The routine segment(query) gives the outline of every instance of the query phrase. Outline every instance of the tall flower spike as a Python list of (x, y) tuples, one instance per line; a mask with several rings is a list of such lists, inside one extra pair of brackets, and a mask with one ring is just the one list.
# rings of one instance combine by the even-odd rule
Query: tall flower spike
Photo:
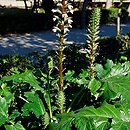
[(64, 47), (66, 40), (66, 36), (69, 31), (69, 30), (71, 26), (72, 21), (70, 17), (69, 18), (68, 13), (72, 13), (73, 11), (73, 7), (68, 2), (68, 0), (54, 0), (55, 4), (56, 2), (57, 8), (52, 10), (54, 14), (54, 16), (53, 20), (57, 22), (56, 27), (55, 25), (53, 31), (56, 33), (59, 38), (58, 42), (59, 44), (58, 50), (59, 66), (58, 65), (59, 70), (57, 71), (59, 71), (58, 82), (58, 88), (59, 86), (58, 91), (59, 89), (58, 96), (58, 104), (60, 112), (61, 113), (65, 112), (64, 111), (65, 99), (65, 95), (63, 91), (64, 91), (63, 84), (63, 58), (64, 60), (63, 53)]
[(100, 18), (100, 9), (98, 8), (94, 8), (94, 10), (93, 10), (90, 22), (88, 26), (87, 33), (87, 44), (88, 42), (87, 54), (89, 59), (90, 67), (90, 74), (91, 78), (94, 78), (94, 65), (95, 59), (98, 54), (97, 51), (98, 45), (99, 43), (97, 42), (99, 38), (99, 34), (100, 30), (99, 32)]
[[(73, 26), (71, 26), (72, 22), (71, 17), (68, 16), (68, 13), (73, 13), (73, 7), (69, 2), (68, 4), (68, 0), (54, 0), (54, 1), (56, 5), (56, 9), (53, 9), (52, 11), (54, 14), (54, 18), (52, 19), (58, 23), (54, 26), (54, 27), (53, 31), (59, 34), (57, 36), (61, 37), (61, 35), (67, 36), (66, 35), (71, 27)], [(61, 30), (63, 31), (58, 31)], [(65, 28), (65, 32), (64, 30)]]

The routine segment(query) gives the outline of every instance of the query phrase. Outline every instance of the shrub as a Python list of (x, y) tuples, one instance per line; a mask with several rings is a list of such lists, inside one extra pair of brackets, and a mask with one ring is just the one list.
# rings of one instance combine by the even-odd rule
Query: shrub
[[(111, 8), (109, 9), (102, 9), (102, 15), (101, 22), (104, 23), (116, 23), (116, 21), (118, 13), (118, 8)], [(104, 18), (104, 16), (105, 16), (105, 17)]]
[(18, 9), (9, 9), (9, 12), (8, 9), (0, 13), (0, 32), (1, 34), (12, 33), (20, 33), (36, 31), (40, 31), (47, 30), (51, 29), (53, 25), (52, 20), (52, 14), (37, 14), (30, 11), (26, 12), (24, 11), (26, 10)]

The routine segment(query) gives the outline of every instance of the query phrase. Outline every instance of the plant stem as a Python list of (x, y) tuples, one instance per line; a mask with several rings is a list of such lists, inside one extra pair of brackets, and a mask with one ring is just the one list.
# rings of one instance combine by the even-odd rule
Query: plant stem
[(59, 91), (63, 91), (63, 38), (59, 39), (62, 41), (60, 41), (61, 43), (59, 49)]
[[(60, 35), (60, 39), (59, 54), (59, 91), (63, 91), (63, 56), (64, 42), (64, 22), (62, 22), (60, 26), (61, 33)], [(62, 10), (61, 8), (62, 14), (65, 12), (65, 0), (62, 0)], [(60, 111), (60, 113), (64, 113), (64, 109), (62, 108)]]
[(49, 102), (48, 104), (50, 117), (52, 120), (52, 112), (51, 101), (50, 90), (50, 86), (49, 73), (49, 68), (47, 63), (47, 88), (48, 92)]
[(48, 103), (50, 117), (52, 120), (52, 112), (51, 103), (50, 90), (50, 86), (48, 81), (50, 80), (47, 80), (48, 84), (47, 82), (48, 86), (47, 84), (48, 91), (49, 101), (49, 105)]
[(81, 93), (84, 89), (83, 87), (77, 94), (74, 98), (66, 112), (67, 113), (69, 113), (70, 109), (71, 111), (72, 106), (77, 98)]
[(92, 49), (91, 47), (90, 61), (90, 77), (93, 78), (94, 78), (94, 63), (95, 59), (94, 54), (95, 50), (94, 49), (94, 44), (96, 43), (92, 43), (92, 47), (91, 45)]

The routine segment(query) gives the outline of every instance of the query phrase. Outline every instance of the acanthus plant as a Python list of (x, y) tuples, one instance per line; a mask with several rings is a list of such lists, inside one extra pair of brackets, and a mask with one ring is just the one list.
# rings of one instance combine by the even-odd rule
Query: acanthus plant
[(98, 41), (100, 37), (99, 36), (100, 19), (101, 15), (100, 17), (100, 10), (99, 8), (95, 8), (93, 12), (92, 11), (92, 16), (90, 22), (88, 26), (87, 33), (87, 44), (88, 48), (86, 49), (88, 58), (89, 59), (90, 67), (90, 74), (91, 78), (94, 78), (94, 69), (95, 59), (98, 54), (98, 50), (96, 49), (98, 49), (98, 45), (99, 45)]
[[(130, 112), (129, 114), (130, 108), (129, 98), (130, 90), (130, 62), (126, 62), (122, 64), (120, 63), (115, 64), (112, 60), (107, 60), (106, 64), (105, 65), (97, 64), (95, 63), (95, 59), (97, 55), (98, 42), (97, 41), (99, 38), (98, 33), (99, 35), (100, 9), (96, 8), (95, 8), (92, 13), (92, 17), (88, 30), (87, 38), (88, 44), (88, 48), (83, 52), (87, 53), (87, 57), (89, 60), (90, 64), (89, 71), (88, 70), (84, 70), (80, 73), (78, 77), (75, 77), (75, 72), (73, 71), (68, 71), (65, 76), (65, 80), (72, 84), (73, 83), (78, 85), (81, 89), (74, 97), (70, 106), (66, 113), (57, 115), (58, 121), (60, 122), (56, 123), (52, 123), (50, 126), (51, 129), (58, 130), (68, 130), (72, 129), (79, 130), (120, 130), (126, 130), (130, 129)], [(87, 102), (85, 103), (83, 108), (77, 109), (73, 111), (72, 112), (73, 108), (72, 106), (79, 103), (83, 95), (86, 95), (86, 89), (90, 91), (91, 95), (95, 97), (94, 99), (95, 101), (93, 105), (91, 107)], [(77, 103), (75, 98), (78, 98), (78, 103)]]
[(73, 6), (67, 1), (69, 0), (56, 0), (54, 1), (57, 7), (57, 8), (52, 10), (54, 14), (54, 16), (53, 20), (57, 22), (56, 27), (55, 25), (53, 31), (57, 33), (58, 38), (59, 36), (58, 44), (59, 42), (58, 51), (58, 55), (59, 63), (58, 70), (59, 74), (58, 79), (58, 90), (57, 103), (59, 107), (60, 113), (64, 113), (65, 105), (65, 95), (64, 91), (63, 74), (63, 61), (64, 57), (63, 52), (66, 42), (66, 35), (68, 34), (69, 30), (72, 26), (71, 25), (72, 22), (71, 17), (67, 16), (70, 14), (68, 13), (73, 13)]
[[(68, 71), (63, 78), (63, 53), (64, 48), (65, 44), (65, 39), (71, 23), (71, 20), (66, 13), (72, 12), (72, 6), (68, 4), (67, 0), (59, 0), (61, 1), (56, 1), (57, 7), (59, 9), (53, 10), (57, 15), (53, 18), (58, 22), (53, 31), (56, 31), (59, 38), (59, 55), (58, 53), (59, 59), (59, 96), (57, 100), (59, 106), (56, 108), (55, 102), (55, 98), (57, 87), (57, 80), (52, 75), (52, 71), (54, 67), (52, 58), (48, 56), (48, 61), (46, 67), (46, 73), (44, 73), (40, 70), (30, 70), (26, 69), (23, 73), (16, 71), (12, 75), (3, 77), (0, 81), (0, 129), (4, 129), (8, 130), (13, 129), (19, 129), (23, 130), (28, 129), (40, 129), (61, 130), (68, 130), (72, 129), (77, 130), (125, 130), (130, 129), (130, 97), (129, 99), (130, 91), (130, 62), (120, 63), (116, 64), (109, 60), (103, 65), (95, 63), (95, 59), (97, 55), (99, 27), (99, 21), (100, 11), (98, 8), (94, 9), (92, 17), (94, 18), (90, 19), (96, 22), (90, 21), (90, 24), (88, 34), (88, 45), (89, 47), (85, 50), (87, 51), (90, 64), (89, 70), (84, 70), (77, 76), (74, 71)], [(65, 112), (65, 96), (64, 92), (65, 88), (63, 83), (63, 79), (69, 84), (71, 83), (77, 85), (76, 87), (74, 86), (73, 90), (65, 93), (70, 93), (73, 98), (69, 99), (66, 95), (67, 102), (71, 104)], [(89, 91), (94, 98), (95, 102), (91, 105), (83, 100), (84, 106), (80, 106), (83, 98), (88, 98), (87, 91)], [(78, 85), (78, 90), (76, 95), (73, 93)]]
[[(46, 129), (50, 122), (57, 122), (57, 119), (55, 117), (55, 113), (57, 113), (57, 108), (58, 108), (58, 112), (62, 113), (66, 110), (64, 110), (65, 106), (65, 100), (63, 80), (63, 57), (64, 59), (63, 52), (66, 41), (66, 37), (67, 33), (71, 27), (71, 23), (72, 21), (68, 14), (73, 12), (73, 8), (72, 7), (68, 2), (67, 0), (56, 0), (57, 9), (54, 9), (53, 12), (57, 14), (54, 17), (54, 21), (57, 21), (57, 25), (54, 27), (53, 31), (56, 31), (59, 38), (58, 43), (59, 41), (58, 52), (59, 60), (59, 64), (58, 89), (58, 95), (57, 97), (58, 107), (55, 104), (55, 93), (57, 84), (57, 80), (51, 76), (51, 72), (53, 68), (53, 62), (51, 57), (48, 57), (48, 61), (46, 67), (45, 74), (41, 71), (34, 70), (36, 69), (30, 70), (26, 69), (24, 73), (22, 70), (22, 73), (18, 71), (14, 73), (11, 75), (3, 77), (0, 81), (0, 86), (1, 84), (0, 91), (0, 128), (9, 130), (10, 129), (34, 129), (32, 128), (42, 129), (42, 128)], [(34, 74), (38, 75), (38, 80)]]

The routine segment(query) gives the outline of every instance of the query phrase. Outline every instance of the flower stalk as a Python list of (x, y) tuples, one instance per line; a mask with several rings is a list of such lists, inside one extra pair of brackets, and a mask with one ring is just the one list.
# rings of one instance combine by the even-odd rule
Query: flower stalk
[(90, 67), (90, 77), (93, 78), (94, 78), (94, 65), (95, 59), (98, 54), (97, 50), (98, 48), (98, 46), (99, 42), (98, 44), (99, 35), (98, 37), (99, 33), (100, 17), (100, 9), (98, 8), (94, 8), (93, 12), (92, 13), (91, 19), (87, 30), (87, 41), (88, 47), (86, 51), (87, 51), (87, 55), (89, 59)]
[(63, 92), (64, 90), (63, 85), (64, 87), (63, 78), (63, 58), (64, 60), (63, 52), (66, 41), (66, 36), (69, 31), (69, 28), (73, 27), (71, 25), (72, 21), (70, 17), (69, 18), (68, 13), (73, 12), (73, 8), (68, 2), (68, 0), (55, 0), (54, 2), (56, 3), (57, 7), (57, 8), (52, 10), (55, 15), (54, 16), (53, 20), (57, 22), (56, 26), (54, 26), (53, 31), (56, 32), (56, 33), (59, 38), (58, 43), (59, 43), (58, 50), (58, 55), (59, 61), (58, 70), (59, 68), (58, 73), (59, 71), (58, 78), (58, 95), (61, 95), (56, 97), (59, 98), (63, 97), (62, 98), (62, 100), (58, 99), (57, 98), (59, 109), (60, 107), (60, 113), (64, 113), (65, 96), (64, 92)]

